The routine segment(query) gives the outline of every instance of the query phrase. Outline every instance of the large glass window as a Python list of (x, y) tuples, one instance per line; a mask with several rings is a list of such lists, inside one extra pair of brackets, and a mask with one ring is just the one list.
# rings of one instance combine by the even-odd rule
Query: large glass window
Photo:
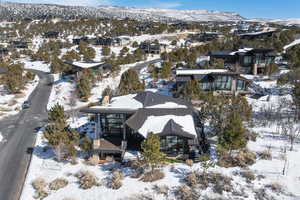
[(244, 59), (244, 64), (247, 65), (248, 65), (252, 63), (252, 57), (250, 56), (245, 56)]
[(102, 130), (105, 135), (119, 135), (123, 133), (123, 114), (105, 114), (101, 115), (101, 126)]
[(245, 81), (241, 80), (237, 80), (237, 90), (245, 90), (247, 87), (247, 83)]
[(189, 151), (188, 143), (188, 139), (183, 137), (175, 136), (165, 136), (161, 137), (161, 151), (169, 155), (187, 154)]
[(220, 75), (215, 77), (214, 85), (214, 89), (217, 90), (231, 90), (232, 78), (231, 76), (222, 76)]

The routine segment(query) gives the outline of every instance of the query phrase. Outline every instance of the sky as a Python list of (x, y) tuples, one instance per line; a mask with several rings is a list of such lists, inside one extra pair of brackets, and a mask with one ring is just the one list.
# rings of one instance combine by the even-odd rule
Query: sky
[(33, 3), (53, 3), (69, 5), (74, 5), (89, 6), (94, 7), (100, 5), (106, 5), (123, 6), (143, 8), (156, 8), (179, 9), (198, 9), (217, 10), (237, 12), (242, 16), (248, 18), (271, 18), (275, 19), (280, 18), (300, 18), (300, 0), (4, 0), (14, 2)]

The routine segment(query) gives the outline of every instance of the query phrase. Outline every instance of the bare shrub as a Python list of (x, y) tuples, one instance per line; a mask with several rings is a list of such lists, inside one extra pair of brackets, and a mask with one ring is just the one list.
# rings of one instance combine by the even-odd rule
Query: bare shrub
[(86, 164), (93, 166), (95, 166), (99, 164), (99, 159), (93, 156), (89, 158), (86, 162)]
[(88, 189), (92, 187), (97, 185), (97, 179), (95, 175), (91, 172), (90, 171), (80, 170), (80, 171), (75, 174), (75, 175), (79, 180), (80, 188), (84, 189)]
[(258, 155), (260, 159), (265, 160), (272, 160), (272, 155), (270, 151), (261, 151), (263, 152), (258, 152)]
[(249, 141), (254, 141), (255, 142), (257, 138), (258, 134), (252, 131), (247, 130), (245, 134), (246, 139)]
[(144, 171), (145, 170), (141, 167), (137, 167), (139, 168), (135, 168), (132, 173), (131, 176), (131, 178), (139, 178), (143, 175)]
[(13, 99), (8, 102), (8, 106), (13, 106), (17, 104), (17, 101), (14, 99)]
[(140, 179), (144, 182), (153, 182), (164, 178), (165, 174), (161, 171), (157, 169), (154, 170), (146, 173), (145, 173), (143, 177)]
[(217, 173), (213, 175), (213, 179), (210, 181), (214, 184), (213, 189), (213, 191), (219, 193), (219, 194), (223, 194), (223, 191), (230, 192), (234, 191), (233, 190), (233, 187), (231, 183), (232, 179), (229, 177), (223, 175), (219, 173)]
[(231, 167), (238, 167), (236, 166), (242, 167), (246, 167), (250, 165), (253, 165), (256, 161), (256, 154), (252, 153), (254, 152), (246, 151), (242, 151), (234, 155), (231, 155), (226, 153), (221, 156), (217, 164), (222, 167), (228, 168)]
[(254, 191), (255, 193), (255, 199), (258, 200), (274, 200), (274, 198), (273, 198), (267, 194), (266, 189), (262, 188)]
[(237, 171), (236, 170), (235, 175), (239, 175), (244, 178), (245, 178), (248, 183), (249, 183), (256, 179), (256, 176), (253, 171), (249, 170), (243, 170), (241, 171)]
[(188, 159), (184, 162), (190, 167), (192, 167), (194, 163), (192, 159)]
[(176, 193), (176, 199), (183, 200), (192, 200), (199, 199), (200, 195), (194, 190), (192, 188), (185, 184), (184, 184), (180, 186), (179, 186), (175, 193)]
[(49, 183), (49, 189), (52, 190), (58, 190), (67, 186), (68, 184), (68, 180), (67, 180), (64, 178), (58, 178)]
[(123, 175), (122, 171), (116, 170), (118, 171), (114, 171), (112, 175), (111, 182), (111, 188), (114, 189), (119, 189), (122, 185), (122, 180), (124, 179), (124, 175)]
[(283, 188), (282, 185), (281, 185), (277, 183), (274, 183), (266, 185), (267, 188), (269, 188), (274, 192), (279, 193), (283, 192)]
[(34, 198), (39, 199), (43, 199), (47, 197), (49, 195), (47, 191), (46, 190), (47, 184), (45, 180), (43, 178), (39, 177), (32, 181), (32, 185), (35, 190), (35, 193)]
[(166, 185), (155, 185), (153, 189), (159, 194), (163, 194), (163, 195), (167, 196), (169, 191), (169, 187)]
[(188, 175), (187, 176), (185, 179), (187, 183), (187, 185), (192, 186), (197, 184), (198, 182), (198, 177), (196, 173), (194, 172), (193, 172)]

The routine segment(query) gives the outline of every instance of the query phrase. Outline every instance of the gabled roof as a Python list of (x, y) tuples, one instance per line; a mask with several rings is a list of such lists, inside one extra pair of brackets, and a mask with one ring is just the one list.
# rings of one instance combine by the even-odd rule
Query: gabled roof
[(145, 109), (140, 109), (131, 117), (125, 122), (129, 127), (138, 132), (145, 137), (151, 132), (155, 134), (164, 135), (175, 135), (187, 137), (191, 138), (195, 138), (197, 135), (193, 118), (193, 110), (189, 109), (180, 108), (176, 109), (165, 109), (143, 108)]

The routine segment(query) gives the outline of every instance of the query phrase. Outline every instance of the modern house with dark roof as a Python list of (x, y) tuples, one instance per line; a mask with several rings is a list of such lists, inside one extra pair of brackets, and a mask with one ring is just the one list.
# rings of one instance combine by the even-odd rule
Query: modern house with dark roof
[(121, 46), (122, 44), (122, 40), (120, 38), (114, 37), (116, 38), (108, 37), (99, 37), (95, 39), (94, 44), (94, 45), (105, 46)]
[(256, 40), (260, 39), (261, 40), (269, 38), (276, 34), (277, 31), (273, 30), (271, 31), (267, 31), (251, 32), (238, 34), (240, 38), (241, 39), (252, 40)]
[(30, 46), (29, 45), (30, 42), (22, 40), (13, 40), (15, 41), (11, 41), (10, 44), (11, 45), (15, 48), (22, 49), (26, 49)]
[(269, 65), (274, 62), (276, 55), (273, 51), (272, 49), (252, 48), (242, 48), (244, 49), (239, 49), (235, 51), (213, 51), (209, 53), (211, 63), (214, 59), (220, 59), (224, 60), (225, 66), (234, 71), (241, 73), (253, 74), (254, 75), (262, 74), (265, 72), (265, 68)]
[(82, 37), (73, 38), (72, 42), (74, 43), (72, 44), (78, 45), (81, 43), (79, 42), (84, 42), (88, 43), (89, 39), (90, 38), (84, 36)]
[(51, 31), (49, 32), (44, 33), (43, 37), (49, 39), (57, 39), (59, 35), (59, 32)]
[(96, 126), (93, 141), (93, 155), (98, 158), (103, 158), (107, 155), (123, 156), (125, 152), (129, 150), (136, 151), (141, 151), (140, 146), (142, 142), (150, 133), (157, 134), (161, 140), (161, 151), (169, 156), (180, 157), (185, 159), (194, 154), (202, 153), (207, 151), (207, 144), (206, 139), (203, 133), (203, 126), (200, 120), (198, 111), (193, 108), (191, 104), (181, 99), (165, 96), (150, 92), (142, 92), (140, 93), (114, 97), (104, 105), (82, 109), (81, 112), (91, 114), (95, 120)]
[(140, 44), (139, 49), (143, 50), (146, 54), (159, 54), (167, 51), (167, 45), (163, 44), (161, 44), (149, 41), (145, 41)]
[(215, 94), (227, 94), (232, 95), (245, 94), (249, 93), (248, 88), (250, 81), (240, 76), (240, 74), (236, 72), (231, 72), (227, 70), (223, 69), (177, 69), (176, 72), (176, 81), (174, 89), (177, 94), (185, 85), (189, 81), (194, 80), (198, 82), (198, 85), (203, 91), (212, 92)]

